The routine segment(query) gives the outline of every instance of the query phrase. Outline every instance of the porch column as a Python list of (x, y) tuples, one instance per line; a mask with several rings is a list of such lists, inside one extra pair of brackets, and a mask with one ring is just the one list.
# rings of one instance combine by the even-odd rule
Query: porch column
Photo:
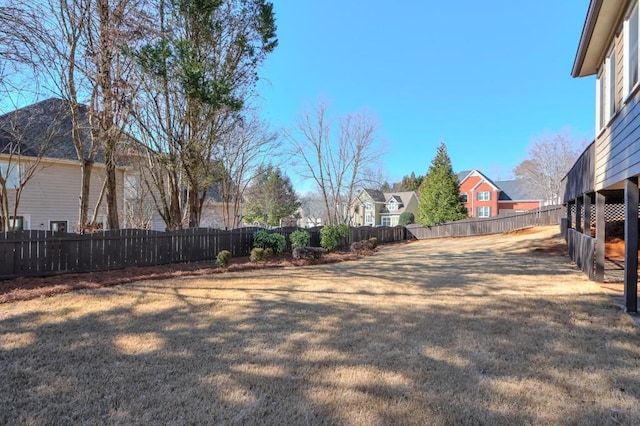
[(638, 207), (639, 201), (638, 178), (633, 177), (625, 180), (624, 194), (625, 208), (625, 256), (624, 279), (624, 288), (625, 308), (627, 312), (637, 312), (638, 248)]
[(573, 223), (572, 216), (572, 206), (573, 202), (571, 201), (570, 200), (567, 204), (567, 215), (566, 213), (567, 219), (567, 228), (570, 229), (572, 228), (572, 221)]
[(595, 281), (600, 282), (604, 282), (605, 249), (605, 210), (606, 200), (605, 195), (599, 192), (595, 193), (596, 222), (595, 226), (596, 230), (595, 253), (596, 258), (595, 261)]
[(582, 208), (584, 195), (577, 198), (576, 199), (576, 217), (575, 230), (578, 232), (582, 233), (583, 231), (583, 227)]

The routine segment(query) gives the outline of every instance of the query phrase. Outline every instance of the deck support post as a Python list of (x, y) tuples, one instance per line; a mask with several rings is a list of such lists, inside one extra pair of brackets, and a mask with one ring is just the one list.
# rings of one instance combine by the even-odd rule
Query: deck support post
[(605, 213), (606, 199), (605, 195), (597, 191), (595, 195), (596, 221), (595, 226), (596, 232), (595, 239), (596, 237), (595, 246), (595, 274), (594, 279), (598, 282), (604, 282), (605, 249)]
[(572, 201), (568, 201), (566, 206), (567, 210), (566, 216), (567, 218), (567, 229), (572, 229), (572, 221), (573, 223), (572, 216)]
[(583, 208), (582, 210), (584, 195), (576, 198), (576, 210), (575, 214), (576, 218), (575, 223), (575, 230), (580, 233), (584, 232), (583, 231)]
[(583, 233), (586, 235), (591, 236), (591, 216), (592, 206), (593, 202), (591, 194), (583, 194), (583, 215), (582, 219), (583, 229)]
[(624, 290), (625, 308), (626, 312), (637, 312), (638, 249), (638, 208), (639, 200), (638, 177), (633, 177), (625, 180), (624, 192), (625, 212), (625, 225), (624, 229), (625, 239), (625, 256), (624, 279)]

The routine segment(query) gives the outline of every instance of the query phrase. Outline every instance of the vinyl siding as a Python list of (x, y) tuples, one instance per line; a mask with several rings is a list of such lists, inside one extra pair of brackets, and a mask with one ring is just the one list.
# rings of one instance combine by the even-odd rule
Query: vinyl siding
[(621, 24), (619, 30), (612, 41), (615, 45), (616, 57), (616, 103), (618, 112), (604, 130), (597, 135), (595, 143), (595, 190), (600, 190), (618, 186), (625, 179), (640, 174), (640, 93), (637, 89), (627, 100), (623, 92), (624, 36)]
[[(72, 232), (78, 230), (79, 199), (81, 180), (80, 165), (69, 162), (43, 161), (40, 168), (25, 186), (18, 207), (18, 215), (29, 218), (28, 228), (38, 230), (49, 230), (49, 221), (68, 221), (68, 231)], [(104, 181), (104, 167), (96, 165), (93, 170), (90, 193), (89, 215), (92, 214)], [(118, 194), (118, 206), (121, 220), (122, 214), (123, 194), (122, 190), (123, 176), (123, 170), (119, 169), (117, 174)], [(98, 211), (99, 223), (101, 216), (106, 216), (106, 198), (102, 203)], [(9, 197), (10, 206), (14, 204), (15, 190), (9, 190)]]

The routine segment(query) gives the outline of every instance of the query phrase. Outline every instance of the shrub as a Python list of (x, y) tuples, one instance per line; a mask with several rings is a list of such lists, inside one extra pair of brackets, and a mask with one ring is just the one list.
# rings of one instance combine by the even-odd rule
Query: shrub
[(411, 212), (406, 211), (402, 213), (401, 213), (399, 217), (399, 221), (398, 224), (402, 226), (404, 226), (415, 223), (415, 217), (413, 213)]
[(297, 260), (303, 259), (307, 260), (311, 260), (320, 259), (326, 251), (325, 249), (318, 247), (308, 247), (297, 247), (293, 249), (292, 257)]
[(286, 239), (283, 235), (276, 233), (272, 233), (274, 234), (270, 234), (270, 244), (268, 248), (270, 248), (273, 252), (275, 254), (281, 253), (285, 249), (286, 245)]
[(310, 233), (306, 231), (296, 230), (290, 234), (289, 238), (291, 243), (292, 248), (303, 247), (308, 246), (310, 241)]
[(256, 247), (251, 250), (250, 257), (250, 261), (253, 263), (264, 261), (265, 256), (264, 255), (264, 249), (259, 247)]
[(277, 254), (283, 251), (286, 246), (286, 239), (283, 235), (276, 233), (269, 233), (265, 230), (258, 230), (253, 234), (254, 240), (254, 247), (266, 249), (271, 249), (273, 253)]
[(347, 225), (341, 224), (343, 225), (328, 225), (323, 227), (320, 232), (320, 246), (330, 251), (336, 249), (340, 244), (341, 240), (349, 234), (349, 229)]
[(372, 237), (368, 239), (368, 241), (371, 245), (371, 249), (375, 249), (378, 245), (378, 241), (377, 237)]
[(359, 252), (363, 250), (363, 246), (362, 242), (356, 242), (358, 241), (351, 243), (350, 250), (353, 252)]
[(273, 257), (274, 255), (274, 251), (271, 247), (267, 247), (266, 249), (265, 247), (263, 254), (264, 260), (266, 260)]
[(227, 266), (228, 266), (229, 263), (232, 256), (231, 257), (231, 252), (227, 250), (222, 250), (217, 254), (216, 259), (216, 265), (223, 268)]
[(351, 244), (350, 249), (353, 252), (370, 251), (374, 249), (374, 246), (370, 239), (368, 240), (363, 240), (359, 242), (355, 242)]

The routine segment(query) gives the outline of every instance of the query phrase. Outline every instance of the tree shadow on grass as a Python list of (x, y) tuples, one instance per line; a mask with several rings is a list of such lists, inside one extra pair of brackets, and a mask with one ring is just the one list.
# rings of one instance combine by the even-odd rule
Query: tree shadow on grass
[[(640, 424), (640, 352), (637, 329), (601, 294), (587, 291), (577, 294), (539, 291), (548, 275), (564, 271), (561, 264), (532, 262), (514, 267), (512, 258), (481, 250), (462, 258), (473, 272), (453, 274), (450, 254), (421, 256), (419, 251), (405, 253), (395, 260), (377, 256), (356, 268), (346, 264), (264, 273), (262, 283), (231, 278), (200, 281), (186, 279), (139, 283), (31, 302), (0, 317), (0, 423), (193, 424), (572, 424)], [(506, 269), (514, 281), (486, 279), (500, 268)], [(310, 281), (327, 283), (320, 287)]]

